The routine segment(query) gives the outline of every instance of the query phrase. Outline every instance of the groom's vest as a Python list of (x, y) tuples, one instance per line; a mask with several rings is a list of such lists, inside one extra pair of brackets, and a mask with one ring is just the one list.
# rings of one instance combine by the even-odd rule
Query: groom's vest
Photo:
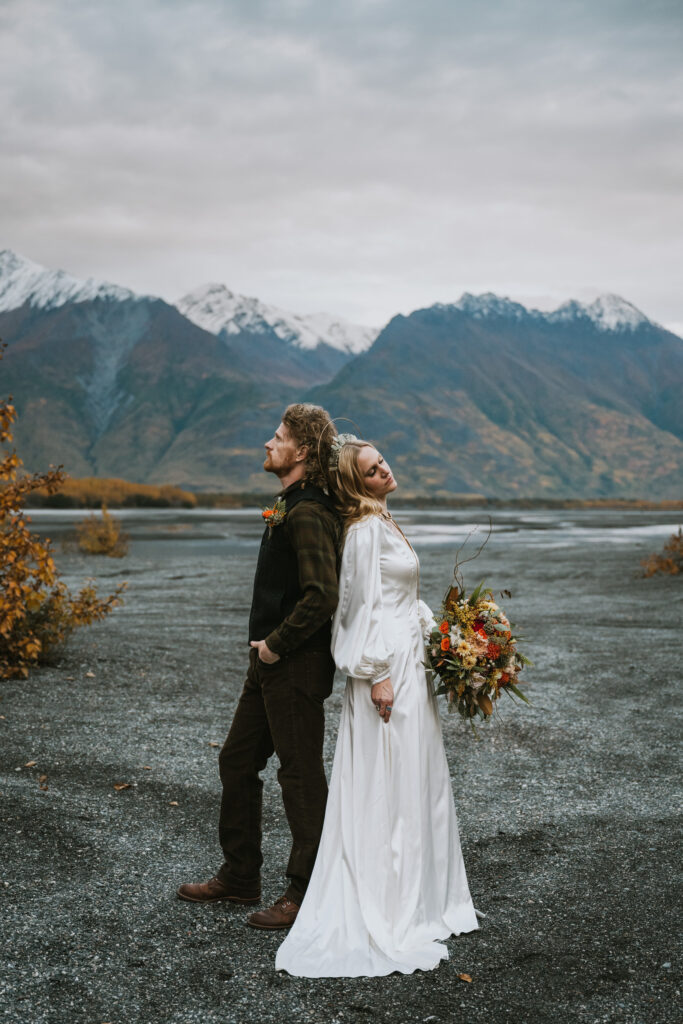
[[(302, 500), (318, 502), (337, 515), (334, 501), (317, 486), (307, 484), (285, 494), (286, 515), (282, 524), (271, 527), (266, 526), (261, 543), (255, 575), (252, 604), (249, 621), (249, 640), (262, 640), (275, 630), (292, 611), (303, 595), (299, 585), (297, 554), (289, 540), (287, 532), (287, 517), (295, 505)], [(303, 643), (306, 648), (329, 647), (331, 631), (329, 620)]]

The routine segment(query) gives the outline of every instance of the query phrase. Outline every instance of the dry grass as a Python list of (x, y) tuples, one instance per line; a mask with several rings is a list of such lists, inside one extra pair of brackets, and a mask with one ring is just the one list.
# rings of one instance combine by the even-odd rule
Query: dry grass
[(108, 507), (174, 507), (191, 508), (197, 506), (197, 499), (194, 494), (172, 485), (150, 485), (132, 482), (116, 478), (66, 478), (57, 493), (49, 494), (46, 489), (37, 489), (32, 496), (32, 505), (50, 507), (98, 508), (104, 505)]
[(683, 535), (680, 526), (677, 532), (672, 535), (665, 545), (661, 553), (653, 554), (641, 561), (644, 570), (643, 575), (649, 577), (659, 573), (671, 575), (676, 575), (683, 572)]
[(128, 550), (129, 539), (122, 529), (120, 521), (111, 516), (103, 503), (100, 516), (95, 515), (89, 516), (76, 526), (78, 547), (84, 553), (94, 555), (103, 555), (115, 558), (124, 557)]

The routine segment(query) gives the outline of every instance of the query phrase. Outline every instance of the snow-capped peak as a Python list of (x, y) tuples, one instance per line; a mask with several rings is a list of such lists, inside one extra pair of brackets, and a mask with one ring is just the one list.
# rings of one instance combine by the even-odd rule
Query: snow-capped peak
[(454, 305), (455, 308), (478, 319), (490, 316), (499, 316), (518, 319), (528, 315), (528, 311), (524, 306), (505, 297), (501, 297), (489, 292), (478, 295), (465, 292)]
[(600, 330), (605, 331), (634, 330), (644, 324), (652, 323), (641, 311), (624, 299), (614, 294), (605, 294), (586, 304), (573, 299), (565, 302), (552, 312), (546, 312), (525, 306), (506, 297), (500, 297), (490, 292), (477, 295), (465, 292), (458, 301), (449, 306), (438, 304), (436, 308), (456, 309), (477, 319), (488, 317), (501, 317), (518, 320), (531, 317), (537, 320), (544, 320), (551, 323), (569, 322), (575, 320), (588, 319)]
[(91, 278), (80, 280), (61, 270), (50, 270), (5, 248), (0, 253), (0, 311), (7, 311), (19, 308), (27, 302), (33, 307), (45, 310), (55, 308), (69, 302), (77, 302), (100, 298), (112, 298), (120, 301), (137, 297), (131, 290)]
[(256, 333), (273, 333), (282, 340), (303, 349), (314, 349), (322, 343), (350, 354), (357, 354), (368, 349), (378, 334), (378, 329), (356, 325), (327, 313), (304, 315), (295, 314), (264, 303), (258, 299), (234, 293), (223, 284), (211, 283), (202, 286), (187, 294), (176, 303), (178, 310), (198, 326), (217, 335), (224, 331), (229, 335), (245, 331)]
[(598, 329), (603, 331), (634, 330), (644, 324), (653, 323), (644, 314), (633, 305), (617, 295), (611, 294), (606, 294), (596, 298), (593, 302), (586, 304), (573, 300), (567, 301), (545, 317), (551, 322), (566, 322), (578, 319), (589, 319)]
[(587, 314), (600, 329), (607, 330), (627, 329), (632, 331), (641, 325), (649, 322), (648, 318), (632, 304), (615, 294), (606, 294), (599, 297), (593, 302), (585, 307)]

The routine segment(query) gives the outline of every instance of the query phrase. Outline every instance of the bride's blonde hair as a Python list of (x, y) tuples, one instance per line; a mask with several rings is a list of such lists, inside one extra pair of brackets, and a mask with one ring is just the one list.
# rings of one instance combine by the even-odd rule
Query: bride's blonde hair
[(358, 463), (358, 459), (361, 449), (374, 446), (369, 442), (360, 440), (346, 441), (340, 450), (337, 468), (330, 470), (330, 482), (346, 527), (369, 515), (382, 512), (383, 508), (380, 502), (368, 492), (363, 473)]

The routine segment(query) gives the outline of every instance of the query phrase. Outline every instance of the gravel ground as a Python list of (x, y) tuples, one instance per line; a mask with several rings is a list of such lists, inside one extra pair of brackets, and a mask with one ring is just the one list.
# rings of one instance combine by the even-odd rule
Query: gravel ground
[[(475, 906), (486, 915), (479, 932), (447, 941), (450, 959), (432, 972), (376, 979), (304, 980), (274, 972), (274, 956), (282, 936), (247, 929), (244, 907), (187, 905), (174, 896), (178, 883), (207, 878), (220, 864), (216, 825), (219, 795), (216, 758), (238, 696), (246, 659), (245, 632), (258, 529), (247, 514), (224, 520), (130, 517), (132, 552), (122, 561), (61, 556), (68, 582), (95, 574), (104, 588), (122, 578), (130, 581), (126, 604), (105, 623), (76, 634), (60, 663), (0, 688), (1, 930), (0, 1021), (17, 1024), (162, 1024), (350, 1022), (610, 1022), (666, 1024), (680, 1021), (676, 902), (679, 859), (677, 852), (676, 684), (680, 676), (681, 586), (675, 578), (638, 578), (638, 560), (663, 542), (611, 529), (634, 525), (625, 513), (560, 514), (496, 518), (500, 528), (467, 576), (514, 591), (505, 607), (529, 639), (533, 708), (503, 707), (500, 721), (482, 729), (477, 743), (456, 716), (442, 716), (464, 854)], [(461, 516), (402, 516), (422, 555), (422, 594), (434, 606), (447, 583), (454, 541), (438, 531)], [(289, 835), (272, 763), (266, 772), (264, 904), (282, 895)], [(331, 764), (343, 684), (340, 679), (328, 704), (327, 765)], [(653, 513), (641, 523), (668, 522)], [(560, 516), (575, 524), (563, 533)]]

